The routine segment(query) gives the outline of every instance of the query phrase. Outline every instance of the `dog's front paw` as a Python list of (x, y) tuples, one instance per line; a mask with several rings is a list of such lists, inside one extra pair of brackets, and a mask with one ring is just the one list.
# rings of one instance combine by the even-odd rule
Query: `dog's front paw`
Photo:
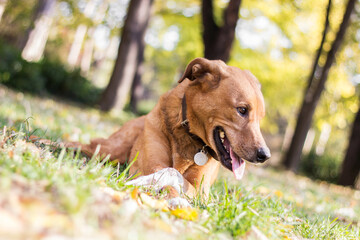
[(191, 207), (190, 203), (185, 199), (180, 197), (174, 197), (176, 198), (172, 198), (168, 200), (167, 200), (170, 207), (173, 208), (180, 208)]
[(167, 186), (171, 186), (180, 194), (182, 189), (184, 186), (184, 181), (183, 177), (176, 169), (172, 168), (164, 168), (164, 169), (149, 175), (139, 177), (126, 183), (126, 185), (143, 186), (154, 186), (154, 187), (156, 191), (160, 191), (163, 187)]
[(154, 177), (153, 175), (155, 174), (149, 174), (151, 175), (141, 176), (139, 177), (130, 181), (126, 182), (126, 185), (141, 186), (146, 186), (154, 184)]

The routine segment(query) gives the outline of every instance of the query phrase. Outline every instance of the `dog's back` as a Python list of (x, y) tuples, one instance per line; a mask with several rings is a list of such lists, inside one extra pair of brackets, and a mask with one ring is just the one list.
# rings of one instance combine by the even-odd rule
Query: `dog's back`
[(131, 149), (139, 135), (143, 131), (145, 119), (145, 115), (127, 122), (117, 131), (110, 136), (110, 137), (106, 139), (102, 138), (93, 139), (90, 144), (82, 144), (81, 146), (82, 152), (91, 157), (95, 152), (98, 145), (100, 145), (100, 149), (99, 152), (100, 156), (104, 157), (110, 153), (110, 159), (119, 161), (122, 164), (126, 162), (129, 158)]

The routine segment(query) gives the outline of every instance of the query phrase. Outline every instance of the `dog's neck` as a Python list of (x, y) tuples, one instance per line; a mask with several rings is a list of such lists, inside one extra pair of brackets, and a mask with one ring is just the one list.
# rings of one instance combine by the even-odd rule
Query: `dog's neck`
[(208, 153), (215, 159), (217, 159), (217, 156), (214, 150), (212, 149), (207, 145), (205, 143), (200, 137), (190, 132), (189, 121), (187, 118), (187, 107), (185, 93), (182, 99), (182, 120), (181, 125), (186, 131), (189, 136), (193, 139), (198, 142), (203, 146), (202, 149), (206, 151)]

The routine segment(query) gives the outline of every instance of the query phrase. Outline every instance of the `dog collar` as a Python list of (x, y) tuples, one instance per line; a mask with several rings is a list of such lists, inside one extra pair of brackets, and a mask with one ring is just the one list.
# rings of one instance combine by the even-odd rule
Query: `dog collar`
[(190, 132), (189, 121), (186, 116), (187, 110), (186, 98), (184, 94), (184, 96), (182, 99), (182, 120), (181, 125), (186, 131), (191, 138), (200, 143), (203, 147), (199, 151), (197, 154), (201, 153), (206, 155), (206, 153), (209, 153), (216, 161), (217, 159), (218, 161), (216, 152), (207, 145), (205, 143), (200, 137)]

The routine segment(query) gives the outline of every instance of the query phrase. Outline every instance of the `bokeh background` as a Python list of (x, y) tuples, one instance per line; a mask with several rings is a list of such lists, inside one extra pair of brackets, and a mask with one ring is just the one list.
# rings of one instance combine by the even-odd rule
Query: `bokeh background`
[[(195, 57), (205, 57), (224, 60), (230, 65), (249, 70), (260, 80), (266, 104), (266, 117), (262, 123), (262, 130), (274, 155), (268, 164), (280, 169), (288, 169), (312, 178), (359, 188), (357, 181), (360, 168), (359, 111), (360, 57), (360, 2), (356, 0), (295, 0), (238, 1), (144, 0), (0, 0), (0, 86), (3, 99), (0, 115), (0, 126), (17, 124), (11, 116), (16, 109), (6, 109), (6, 95), (13, 96), (20, 102), (24, 99), (20, 93), (31, 94), (45, 99), (50, 98), (69, 106), (74, 105), (94, 110), (100, 109), (100, 115), (113, 116), (127, 119), (150, 112), (160, 95), (176, 85), (187, 64)], [(88, 141), (90, 136), (78, 128), (70, 129), (59, 128), (34, 116), (31, 111), (26, 113), (26, 117), (33, 117), (37, 127), (43, 131), (56, 132), (58, 139)], [(93, 131), (91, 137), (101, 136), (104, 127), (99, 125)], [(23, 121), (24, 115), (18, 115), (18, 121)], [(82, 116), (67, 116), (70, 120)], [(26, 111), (27, 103), (22, 103)], [(303, 105), (303, 115), (299, 114)], [(81, 119), (85, 122), (92, 119)]]

